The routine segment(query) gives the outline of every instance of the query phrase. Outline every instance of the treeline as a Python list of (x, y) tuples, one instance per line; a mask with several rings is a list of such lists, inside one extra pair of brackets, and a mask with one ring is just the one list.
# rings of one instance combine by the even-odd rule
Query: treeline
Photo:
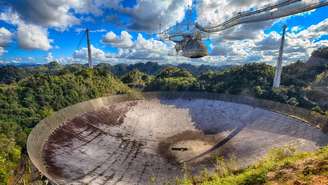
[(316, 50), (312, 53), (312, 56), (323, 58), (324, 58), (328, 59), (328, 47), (323, 47), (321, 48), (320, 48)]
[(267, 99), (305, 108), (328, 116), (328, 91), (327, 87), (328, 81), (328, 60), (324, 58), (328, 50), (320, 49), (312, 55), (325, 60), (311, 64), (299, 62), (284, 67), (282, 82), (282, 87), (278, 89), (272, 89), (274, 73), (274, 67), (261, 63), (247, 64), (243, 66), (227, 66), (223, 67), (195, 66), (184, 64), (178, 66), (166, 65), (160, 65), (152, 62), (129, 65), (124, 64), (113, 66), (106, 64), (99, 64), (92, 70), (81, 64), (63, 65), (53, 62), (46, 65), (28, 67), (0, 66), (0, 185), (6, 184), (12, 175), (20, 160), (21, 153), (25, 153), (26, 138), (33, 127), (42, 119), (56, 111), (72, 104), (102, 96), (114, 94), (127, 93), (133, 91), (128, 86), (146, 91), (204, 91), (216, 93), (223, 93), (247, 95)]
[(45, 66), (41, 66), (34, 68), (29, 68), (25, 69), (5, 67), (10, 73), (1, 73), (1, 79), (4, 80), (9, 76), (10, 81), (5, 81), (0, 87), (0, 145), (1, 149), (0, 154), (0, 184), (7, 184), (14, 172), (20, 161), (21, 153), (25, 152), (25, 146), (27, 137), (32, 128), (42, 119), (50, 115), (55, 111), (76, 103), (102, 96), (114, 94), (127, 93), (131, 90), (118, 79), (109, 73), (104, 73), (98, 70), (88, 69), (82, 66), (70, 66), (64, 67), (54, 63)]
[(122, 81), (131, 87), (136, 87), (148, 91), (204, 91), (217, 93), (240, 94), (276, 101), (294, 106), (302, 107), (323, 114), (327, 114), (328, 108), (328, 102), (320, 99), (328, 98), (326, 93), (321, 93), (316, 89), (323, 89), (323, 91), (327, 88), (328, 78), (328, 65), (325, 64), (312, 66), (302, 62), (298, 62), (285, 67), (284, 66), (282, 80), (282, 87), (278, 89), (272, 89), (272, 85), (275, 71), (274, 67), (261, 63), (247, 64), (243, 66), (237, 66), (219, 71), (210, 71), (204, 72), (199, 75), (195, 75), (183, 68), (170, 66), (164, 68), (155, 75), (145, 73), (136, 69), (122, 76)]
[[(36, 74), (54, 74), (60, 70), (64, 69), (71, 71), (79, 70), (87, 66), (80, 64), (74, 64), (63, 66), (56, 62), (52, 62), (46, 65), (26, 66), (23, 65), (17, 66), (10, 65), (6, 66), (0, 66), (0, 83), (4, 83), (9, 84), (23, 79), (29, 76)], [(136, 70), (149, 75), (155, 75), (164, 69), (168, 67), (173, 67), (172, 65), (161, 65), (155, 62), (147, 62), (145, 63), (127, 64), (123, 64), (113, 65), (104, 63), (96, 65), (95, 69), (103, 73), (110, 73), (118, 77), (122, 77), (128, 73)], [(232, 66), (224, 66), (216, 67), (218, 66), (201, 65), (197, 66), (189, 64), (181, 64), (175, 67), (187, 70), (196, 76), (208, 71), (219, 71), (228, 68)]]

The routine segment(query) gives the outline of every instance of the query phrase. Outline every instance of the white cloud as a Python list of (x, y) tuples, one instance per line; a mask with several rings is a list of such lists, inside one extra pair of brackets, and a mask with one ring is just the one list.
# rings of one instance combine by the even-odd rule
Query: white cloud
[(6, 51), (3, 47), (0, 47), (0, 56), (2, 56)]
[(34, 24), (46, 27), (54, 27), (60, 29), (65, 29), (68, 27), (80, 23), (79, 19), (74, 16), (70, 10), (80, 1), (74, 0), (58, 0), (60, 1), (52, 0), (16, 0), (8, 2), (9, 6), (11, 7), (13, 11), (17, 13), (21, 19), (30, 24)]
[(11, 41), (13, 34), (8, 30), (6, 28), (2, 27), (1, 29), (0, 27), (0, 47), (4, 47), (5, 46), (10, 42), (11, 42)]
[(48, 63), (51, 62), (55, 61), (55, 60), (51, 52), (49, 52), (46, 58), (46, 60)]
[(192, 0), (178, 0), (180, 1), (172, 0), (159, 1), (149, 0), (137, 0), (135, 7), (123, 7), (120, 3), (124, 0), (16, 0), (6, 3), (11, 7), (12, 11), (16, 13), (28, 24), (34, 24), (46, 27), (52, 27), (57, 29), (64, 30), (71, 26), (79, 24), (81, 20), (78, 15), (85, 15), (100, 16), (110, 9), (119, 13), (124, 14), (129, 17), (130, 21), (124, 26), (127, 28), (140, 31), (159, 31), (160, 24), (162, 24), (164, 29), (174, 25), (178, 22), (182, 21), (184, 17), (186, 8), (192, 4)]
[[(20, 46), (25, 49), (33, 49), (48, 50), (52, 48), (52, 40), (48, 38), (48, 29), (54, 29), (62, 31), (79, 24), (87, 18), (93, 19), (100, 18), (105, 12), (114, 11), (112, 16), (124, 14), (127, 19), (117, 20), (120, 27), (127, 30), (154, 32), (159, 31), (160, 26), (164, 29), (174, 25), (184, 19), (187, 7), (192, 4), (192, 0), (167, 0), (163, 1), (147, 0), (136, 0), (136, 5), (132, 7), (122, 7), (121, 0), (18, 0), (9, 2), (10, 8), (0, 14), (0, 19), (17, 27), (17, 40)], [(117, 35), (109, 31), (102, 39), (103, 43), (109, 44), (119, 49), (116, 54), (108, 53), (92, 45), (93, 57), (96, 61), (108, 62), (113, 61), (139, 61), (148, 60), (165, 61), (170, 63), (189, 62), (195, 64), (199, 63), (222, 64), (240, 64), (246, 62), (262, 61), (274, 64), (276, 60), (280, 42), (280, 34), (275, 32), (265, 34), (263, 30), (271, 26), (274, 21), (240, 25), (226, 31), (213, 35), (213, 46), (211, 56), (200, 59), (194, 60), (174, 55), (174, 44), (146, 38), (140, 33), (135, 39), (126, 30)], [(198, 0), (197, 5), (197, 22), (206, 25), (219, 24), (238, 12), (270, 3), (276, 2), (278, 0), (270, 0), (266, 1), (260, 0)], [(327, 35), (328, 19), (306, 29), (297, 27), (291, 28), (291, 32), (287, 36), (285, 54), (285, 58), (288, 62), (307, 58), (315, 48), (328, 44), (325, 40), (317, 42), (315, 41), (323, 35)], [(11, 39), (13, 35), (8, 36), (8, 32), (0, 29), (0, 54), (5, 53), (5, 47)], [(63, 61), (76, 59), (86, 61), (88, 49), (84, 48), (74, 52), (74, 58), (62, 58)], [(108, 32), (102, 28), (93, 32)], [(303, 0), (305, 4), (314, 0)], [(48, 57), (53, 59), (52, 54), (48, 53)], [(80, 32), (82, 28), (74, 30)]]
[(52, 40), (48, 38), (48, 32), (47, 28), (33, 24), (28, 24), (23, 21), (17, 13), (10, 11), (6, 12), (0, 13), (0, 20), (7, 22), (7, 23), (15, 25), (17, 28), (17, 38), (19, 46), (24, 49), (33, 49), (48, 50), (52, 48), (51, 44)]
[(126, 31), (122, 31), (120, 36), (118, 36), (114, 33), (113, 32), (109, 32), (104, 36), (102, 40), (104, 43), (113, 45), (114, 47), (123, 48), (129, 48), (133, 46), (132, 36), (127, 32)]
[[(71, 57), (60, 57), (58, 58), (54, 57), (52, 53), (50, 51), (45, 58), (46, 63), (54, 62), (54, 61), (59, 63), (66, 64), (73, 63), (73, 58)], [(28, 60), (33, 62), (34, 60), (35, 62), (35, 59), (31, 57), (29, 57)]]
[(130, 17), (130, 22), (125, 26), (131, 30), (152, 32), (159, 31), (160, 27), (163, 29), (168, 28), (183, 20), (185, 15), (185, 12), (189, 5), (192, 5), (192, 0), (167, 0), (163, 1), (145, 0), (138, 0), (137, 5), (131, 8), (125, 8), (121, 7), (116, 9), (118, 11), (125, 14)]
[(290, 29), (292, 33), (296, 33), (302, 30), (303, 29), (299, 26), (295, 26)]
[[(94, 61), (95, 62), (104, 62), (108, 60), (111, 57), (110, 54), (106, 53), (102, 50), (91, 45), (92, 57), (92, 58)], [(88, 59), (88, 52), (87, 48), (83, 48), (79, 50), (74, 51), (73, 58), (82, 61), (87, 61)]]
[(169, 55), (173, 55), (174, 51), (174, 48), (172, 43), (166, 43), (153, 39), (154, 38), (149, 39), (145, 39), (142, 35), (143, 34), (138, 34), (138, 36), (136, 40), (130, 48), (120, 48), (117, 57), (122, 58), (136, 59), (140, 59), (157, 60), (162, 59)]
[(135, 41), (133, 39), (131, 35), (126, 31), (122, 31), (120, 36), (117, 36), (114, 32), (110, 32), (105, 35), (102, 40), (103, 43), (109, 44), (119, 49), (115, 57), (119, 58), (140, 59), (159, 59), (163, 58), (168, 55), (172, 55), (174, 52), (174, 46), (172, 42), (165, 43), (161, 41), (156, 40), (152, 38), (148, 39), (145, 39), (142, 34), (139, 33)]
[(47, 29), (35, 25), (29, 24), (20, 23), (18, 26), (17, 38), (19, 43), (20, 47), (24, 49), (38, 49), (47, 51), (48, 50), (52, 48), (51, 43), (53, 41), (49, 39)]
[[(128, 32), (123, 32), (119, 37), (113, 33), (110, 32), (106, 34), (105, 38), (106, 38), (108, 43), (110, 41), (117, 46), (120, 46), (117, 53), (109, 53), (102, 50), (93, 46), (91, 46), (93, 62), (97, 63), (101, 62), (114, 63), (122, 63), (126, 62), (130, 63), (134, 63), (133, 61), (137, 62), (154, 61), (154, 60), (159, 61), (167, 61), (169, 60), (177, 62), (177, 58), (173, 56), (169, 53), (175, 50), (172, 44), (167, 44), (157, 40), (153, 39), (145, 39), (140, 33), (135, 41), (133, 41)], [(82, 49), (75, 51), (73, 56), (74, 60), (81, 62), (86, 63), (88, 58), (87, 48), (82, 48)], [(188, 60), (183, 57), (179, 57), (179, 60), (183, 61)], [(127, 43), (123, 38), (124, 37), (129, 38)]]
[(277, 47), (278, 49), (280, 45), (281, 35), (280, 36), (277, 32), (273, 31), (267, 35), (263, 36), (260, 40), (255, 43), (256, 46), (256, 50), (260, 51), (271, 50), (277, 50)]
[(154, 39), (153, 38), (149, 39), (148, 40), (144, 38), (142, 34), (139, 33), (135, 44), (135, 48), (139, 50), (147, 50), (157, 52), (168, 51), (168, 46), (162, 42)]
[[(131, 54), (130, 57), (119, 52), (118, 54), (108, 53), (98, 48), (92, 47), (92, 54), (93, 60), (95, 64), (100, 63), (109, 63), (113, 65), (124, 63), (124, 64), (145, 63), (150, 61), (154, 62), (155, 61), (160, 64), (174, 64), (172, 65), (187, 63), (198, 65), (204, 64), (211, 65), (224, 65), (228, 63), (219, 62), (222, 57), (218, 57), (208, 56), (203, 58), (197, 59), (191, 59), (180, 56), (174, 56), (162, 55), (155, 53), (148, 52), (149, 55), (140, 55), (142, 57), (138, 58), (138, 57), (141, 51)], [(87, 55), (87, 48), (82, 48), (82, 49), (75, 51), (73, 58), (68, 58), (70, 57), (58, 59), (61, 63), (87, 63), (88, 60)], [(124, 50), (126, 53), (131, 52), (131, 50)]]
[(3, 48), (6, 47), (9, 42), (10, 44), (13, 35), (10, 31), (3, 27), (1, 28), (0, 29), (0, 55), (1, 57), (4, 53), (8, 52)]
[[(265, 35), (263, 29), (270, 27), (273, 23), (273, 21), (240, 25), (225, 31), (212, 35), (213, 41), (213, 46), (211, 54), (215, 57), (221, 56), (219, 62), (226, 63), (236, 64), (252, 62), (264, 62), (275, 65), (277, 59), (281, 38), (281, 34), (274, 32)], [(328, 34), (328, 19), (305, 29), (298, 27), (291, 28), (291, 32), (287, 34), (284, 55), (284, 63), (296, 62), (298, 60), (306, 60), (314, 50), (322, 46), (328, 46), (326, 40), (316, 41), (323, 36)], [(223, 1), (207, 0), (201, 0), (197, 9), (199, 15), (197, 19), (198, 22), (204, 25), (216, 25), (231, 17), (240, 11), (246, 10), (252, 7), (255, 8), (274, 1), (262, 1), (258, 0), (242, 1), (227, 0)], [(313, 3), (313, 1), (307, 0), (303, 0), (302, 3)]]
[[(238, 64), (252, 62), (265, 62), (269, 64), (275, 65), (277, 60), (281, 39), (280, 33), (273, 31), (268, 34), (264, 34), (262, 30), (258, 37), (252, 39), (238, 40), (234, 40), (218, 39), (213, 42), (213, 49), (211, 55), (216, 56), (224, 56), (219, 61), (223, 63)], [(328, 35), (327, 27), (328, 23), (328, 19), (301, 31), (297, 28), (298, 31), (294, 31), (288, 32), (286, 36), (286, 40), (284, 52), (284, 63), (287, 64), (294, 62), (298, 60), (306, 61), (310, 56), (312, 52), (320, 47), (324, 46), (328, 46), (328, 40), (320, 40), (318, 41), (316, 40), (324, 35)]]
[(277, 0), (269, 0), (265, 1), (261, 0), (237, 0), (239, 1), (233, 0), (225, 0), (221, 1), (215, 0), (202, 0), (198, 3), (197, 10), (198, 14), (197, 21), (198, 22), (203, 25), (216, 25), (230, 18), (239, 12), (249, 10), (247, 9), (259, 7), (267, 4), (277, 2)]
[(310, 26), (310, 27), (298, 33), (297, 35), (302, 36), (302, 37), (307, 39), (312, 38), (317, 38), (326, 35), (328, 35), (328, 18), (323, 21), (315, 25)]
[[(237, 34), (235, 38), (226, 36), (225, 38), (219, 37), (213, 40), (211, 49), (212, 51), (210, 56), (199, 59), (190, 59), (178, 56), (174, 56), (173, 47), (173, 43), (169, 44), (153, 39), (145, 39), (140, 33), (130, 48), (120, 48), (117, 54), (111, 57), (122, 61), (133, 60), (147, 60), (172, 63), (181, 63), (186, 62), (194, 64), (200, 64), (204, 63), (212, 65), (231, 65), (255, 62), (264, 62), (272, 65), (276, 64), (281, 39), (281, 35), (275, 31), (265, 34), (263, 30), (259, 29), (258, 34), (253, 36), (244, 37)], [(314, 41), (314, 39), (327, 34), (328, 32), (324, 31), (327, 21), (325, 20), (302, 31), (294, 32), (287, 32), (284, 54), (284, 63), (286, 64), (300, 60), (306, 60), (311, 55), (312, 51), (322, 46), (328, 46), (328, 41), (324, 40), (317, 42)], [(109, 38), (118, 38), (111, 34)]]
[(10, 24), (16, 25), (20, 23), (21, 21), (21, 20), (18, 14), (17, 13), (12, 11), (13, 10), (7, 10), (9, 11), (1, 12), (0, 15), (0, 20), (4, 21)]
[(74, 8), (76, 12), (81, 13), (91, 13), (97, 15), (102, 15), (103, 13), (102, 9), (100, 8), (103, 4), (102, 1), (96, 0), (71, 0), (72, 3), (71, 3)]
[[(200, 24), (204, 26), (214, 26), (218, 25), (231, 18), (235, 16), (240, 12), (243, 12), (256, 9), (268, 5), (269, 3), (274, 4), (281, 0), (269, 0), (265, 1), (261, 0), (238, 0), (240, 1), (232, 0), (225, 0), (221, 1), (213, 0), (200, 0), (198, 4), (197, 9), (198, 16), (196, 21)], [(288, 16), (287, 18), (266, 21), (249, 24), (251, 23), (238, 25), (233, 27), (228, 30), (217, 33), (219, 34), (214, 34), (214, 38), (219, 37), (231, 40), (253, 39), (265, 29), (268, 28), (274, 24), (279, 20), (280, 24), (283, 21), (287, 20)], [(302, 7), (306, 4), (317, 2), (320, 0), (304, 0), (278, 9), (274, 9), (274, 11), (283, 12), (298, 9)], [(301, 14), (293, 15), (296, 16), (303, 16), (311, 14), (307, 12)], [(252, 16), (259, 18), (263, 17), (269, 13), (264, 13), (257, 16)]]
[[(219, 1), (215, 0), (200, 0), (198, 3), (197, 10), (198, 16), (196, 22), (204, 26), (213, 26), (222, 23), (235, 15), (239, 12), (249, 10), (250, 8), (254, 8), (265, 5), (269, 3), (273, 3), (278, 0), (267, 0), (269, 1), (255, 0), (242, 1), (230, 0)], [(264, 29), (270, 27), (274, 21), (266, 21), (262, 22), (254, 23), (238, 25), (234, 27), (224, 31), (212, 34), (211, 33), (211, 38), (223, 38), (229, 40), (234, 40), (255, 39), (262, 33)]]

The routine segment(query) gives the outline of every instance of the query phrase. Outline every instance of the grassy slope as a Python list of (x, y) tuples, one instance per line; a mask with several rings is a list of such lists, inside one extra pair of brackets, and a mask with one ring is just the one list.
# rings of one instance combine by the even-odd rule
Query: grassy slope
[(291, 149), (274, 149), (268, 154), (266, 158), (254, 165), (242, 171), (236, 172), (226, 169), (222, 169), (222, 161), (220, 170), (212, 174), (205, 173), (201, 176), (195, 177), (191, 177), (178, 181), (177, 184), (182, 185), (260, 185), (264, 184), (269, 185), (324, 185), (328, 184), (328, 147), (324, 148), (314, 152), (302, 153), (296, 153)]

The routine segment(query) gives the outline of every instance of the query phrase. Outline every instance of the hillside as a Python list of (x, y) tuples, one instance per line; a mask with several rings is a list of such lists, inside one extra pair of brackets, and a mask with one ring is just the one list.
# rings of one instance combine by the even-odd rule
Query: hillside
[(188, 71), (194, 75), (199, 75), (202, 73), (209, 71), (221, 71), (227, 68), (232, 67), (230, 66), (224, 66), (216, 67), (218, 66), (201, 65), (197, 66), (189, 64), (180, 64), (176, 66), (167, 64), (165, 65), (161, 65), (157, 63), (153, 62), (148, 62), (144, 63), (140, 63), (127, 65), (128, 64), (120, 64), (112, 66), (113, 65), (107, 64), (98, 64), (96, 68), (101, 70), (104, 71), (109, 72), (117, 76), (121, 77), (130, 72), (137, 70), (144, 73), (148, 75), (155, 75), (159, 73), (164, 69), (168, 67), (177, 67)]
[[(83, 101), (94, 98), (112, 94), (119, 94), (132, 92), (129, 88), (116, 78), (109, 74), (93, 70), (82, 68), (73, 72), (66, 69), (52, 69), (49, 67), (43, 67), (42, 71), (12, 83), (0, 85), (0, 145), (1, 149), (0, 156), (0, 184), (6, 184), (10, 181), (16, 167), (24, 160), (26, 139), (31, 129), (42, 119), (56, 111), (70, 105)], [(29, 168), (27, 165), (22, 170)]]
[[(272, 89), (274, 70), (272, 66), (261, 63), (247, 64), (243, 66), (232, 66), (220, 68), (214, 68), (207, 66), (194, 66), (183, 64), (179, 66), (163, 65), (149, 62), (140, 64), (111, 66), (107, 64), (100, 64), (93, 69), (88, 69), (84, 66), (79, 64), (63, 65), (54, 62), (44, 65), (23, 67), (9, 66), (0, 66), (0, 148), (0, 184), (6, 184), (14, 179), (13, 175), (22, 170), (21, 165), (26, 163), (24, 159), (26, 138), (30, 131), (39, 121), (53, 112), (73, 104), (98, 97), (114, 94), (129, 93), (133, 91), (128, 86), (147, 91), (205, 91), (209, 92), (247, 95), (279, 102), (308, 109), (323, 115), (328, 115), (328, 91), (327, 87), (328, 71), (326, 49), (321, 49), (313, 53), (314, 54), (307, 63), (299, 62), (284, 67), (281, 89)], [(238, 173), (241, 177), (252, 180), (253, 176), (243, 175)], [(204, 180), (204, 184), (218, 184), (213, 181)], [(232, 176), (226, 178), (239, 178), (234, 172)], [(321, 155), (321, 152), (308, 155)], [(23, 165), (26, 169), (30, 170), (28, 165)], [(275, 174), (276, 168), (270, 169)], [(31, 177), (27, 174), (26, 181)], [(324, 152), (325, 156), (327, 152), (325, 148)], [(251, 173), (246, 170), (246, 174)]]
[(274, 149), (262, 160), (257, 163), (257, 164), (240, 171), (236, 171), (232, 168), (226, 165), (225, 161), (219, 158), (214, 163), (216, 166), (216, 172), (210, 173), (205, 170), (201, 176), (191, 176), (187, 171), (184, 179), (177, 181), (176, 185), (324, 185), (328, 184), (328, 146), (315, 152), (302, 153), (298, 153), (292, 148), (278, 149)]

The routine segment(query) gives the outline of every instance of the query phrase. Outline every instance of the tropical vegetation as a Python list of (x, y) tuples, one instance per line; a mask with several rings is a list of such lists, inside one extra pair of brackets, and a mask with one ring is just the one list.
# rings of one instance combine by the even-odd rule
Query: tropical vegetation
[[(284, 67), (282, 79), (282, 88), (272, 89), (272, 83), (274, 75), (274, 67), (263, 63), (256, 63), (236, 66), (213, 67), (204, 65), (198, 66), (183, 64), (178, 66), (166, 65), (161, 65), (151, 62), (128, 65), (122, 64), (114, 66), (107, 64), (100, 64), (91, 69), (79, 64), (61, 65), (56, 62), (52, 62), (46, 65), (32, 66), (0, 66), (0, 185), (4, 185), (17, 179), (23, 170), (30, 167), (26, 161), (26, 139), (32, 128), (41, 120), (56, 111), (70, 105), (83, 101), (103, 96), (115, 94), (130, 93), (136, 90), (141, 91), (204, 91), (218, 93), (239, 94), (276, 101), (294, 106), (298, 106), (328, 116), (328, 48), (321, 48), (314, 52), (309, 62), (298, 62)], [(185, 184), (264, 184), (273, 181), (279, 183), (285, 176), (279, 176), (281, 170), (291, 164), (295, 170), (294, 176), (300, 177), (302, 182), (311, 182), (311, 178), (316, 176), (309, 177), (302, 172), (306, 169), (294, 165), (299, 161), (311, 159), (317, 160), (316, 163), (324, 164), (316, 175), (326, 175), (328, 149), (325, 148), (313, 153), (287, 155), (282, 158), (277, 154), (270, 156), (256, 166), (250, 167), (242, 171), (228, 171), (223, 174), (215, 174), (197, 177), (197, 181), (187, 178), (178, 183)], [(27, 184), (29, 176), (27, 173), (26, 178)]]

